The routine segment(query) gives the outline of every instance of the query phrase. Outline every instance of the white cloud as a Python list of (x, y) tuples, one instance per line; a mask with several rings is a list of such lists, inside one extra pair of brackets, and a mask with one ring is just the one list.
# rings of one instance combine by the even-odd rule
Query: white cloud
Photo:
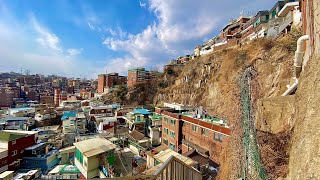
[(79, 49), (68, 49), (67, 52), (69, 56), (76, 56), (82, 53), (83, 49), (83, 48)]
[(95, 29), (96, 28), (92, 25), (91, 24), (89, 21), (88, 23), (87, 23), (89, 28), (94, 31)]
[(52, 33), (47, 29), (39, 24), (39, 23), (34, 16), (31, 16), (31, 19), (32, 25), (34, 29), (38, 34), (38, 36), (36, 39), (37, 42), (42, 46), (46, 48), (48, 48), (57, 52), (62, 53), (62, 48), (60, 44), (60, 40), (57, 36), (56, 34)]
[[(202, 42), (203, 38), (207, 39), (213, 37), (219, 30), (224, 25), (228, 23), (228, 19), (238, 17), (241, 11), (258, 10), (268, 8), (267, 4), (273, 4), (269, 2), (265, 2), (248, 0), (241, 1), (227, 0), (222, 1), (208, 0), (197, 1), (191, 0), (150, 0), (146, 3), (139, 2), (141, 7), (148, 6), (149, 11), (155, 14), (157, 20), (154, 24), (149, 26), (141, 32), (136, 34), (128, 34), (122, 38), (118, 36), (117, 30), (109, 29), (111, 36), (104, 39), (103, 44), (112, 50), (127, 53), (123, 58), (115, 58), (106, 68), (112, 69), (117, 67), (121, 67), (120, 71), (125, 72), (128, 68), (142, 66), (155, 66), (158, 68), (169, 60), (178, 56), (193, 53), (193, 47)], [(250, 7), (250, 9), (245, 8)]]
[(118, 26), (114, 29), (110, 28), (106, 28), (105, 31), (109, 33), (113, 38), (125, 39), (128, 35), (128, 33), (122, 30), (123, 29), (119, 26)]
[(140, 7), (145, 8), (146, 7), (146, 3), (142, 3), (140, 0), (139, 3)]
[(78, 77), (82, 75), (89, 77), (92, 72), (96, 69), (84, 62), (74, 58), (76, 55), (81, 53), (83, 49), (78, 49), (72, 48), (65, 50), (64, 49), (61, 44), (62, 40), (58, 36), (43, 25), (39, 23), (35, 16), (30, 16), (29, 22), (21, 22), (17, 17), (16, 19), (8, 9), (5, 14), (4, 11), (0, 11), (0, 43), (0, 55), (0, 71), (20, 71), (20, 68), (27, 69), (32, 73), (53, 74), (51, 73), (73, 77)]

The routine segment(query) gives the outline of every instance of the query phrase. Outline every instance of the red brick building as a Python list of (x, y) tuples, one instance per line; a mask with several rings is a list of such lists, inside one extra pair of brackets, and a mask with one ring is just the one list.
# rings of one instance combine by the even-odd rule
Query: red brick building
[(104, 88), (106, 84), (105, 78), (105, 74), (102, 74), (98, 75), (98, 84), (97, 93), (103, 93), (104, 92)]
[(13, 98), (15, 97), (15, 93), (12, 91), (4, 87), (2, 88), (0, 88), (0, 99), (1, 99), (0, 103), (0, 107), (11, 107), (13, 103)]
[(68, 98), (68, 96), (66, 92), (64, 91), (61, 92), (59, 89), (55, 89), (54, 94), (54, 102), (55, 106), (59, 106), (59, 104), (63, 101), (67, 100)]
[(197, 150), (197, 151), (207, 155), (214, 161), (219, 164), (219, 155), (222, 149), (222, 141), (230, 135), (231, 131), (228, 127), (219, 124), (219, 120), (215, 119), (215, 123), (209, 121), (202, 118), (198, 118), (192, 117), (187, 113), (183, 113), (183, 111), (169, 110), (168, 109), (164, 110), (160, 108), (156, 108), (156, 113), (162, 114), (162, 145), (172, 149), (180, 153), (185, 153), (192, 150)]
[(108, 74), (100, 74), (98, 77), (98, 87), (97, 92), (99, 93), (103, 93), (105, 92), (105, 88), (112, 88), (116, 86), (123, 85), (125, 85), (127, 81), (127, 77), (123, 76), (119, 76), (119, 74), (117, 73), (110, 73)]
[(128, 87), (131, 87), (135, 85), (136, 84), (150, 80), (155, 78), (160, 73), (156, 71), (148, 71), (144, 69), (146, 68), (134, 68), (136, 69), (132, 69), (128, 70), (128, 79), (127, 83)]
[(40, 104), (46, 104), (53, 105), (54, 103), (54, 96), (48, 95), (40, 95)]
[(8, 170), (13, 170), (13, 171), (18, 169), (23, 156), (24, 149), (35, 144), (36, 144), (37, 138), (37, 132), (33, 131), (20, 131), (10, 130), (0, 131), (0, 149), (7, 149), (7, 158), (2, 160), (1, 164), (5, 164), (5, 161), (8, 168)]

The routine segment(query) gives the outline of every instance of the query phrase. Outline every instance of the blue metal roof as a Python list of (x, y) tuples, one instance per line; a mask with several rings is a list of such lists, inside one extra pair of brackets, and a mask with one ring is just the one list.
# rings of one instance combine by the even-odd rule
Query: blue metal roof
[(68, 117), (76, 117), (76, 112), (70, 111), (64, 111), (63, 113), (63, 117), (62, 115), (61, 120), (66, 120), (70, 118)]
[(112, 108), (117, 108), (121, 106), (118, 104), (111, 104)]
[(135, 114), (140, 114), (147, 115), (152, 114), (146, 109), (136, 109), (132, 112)]

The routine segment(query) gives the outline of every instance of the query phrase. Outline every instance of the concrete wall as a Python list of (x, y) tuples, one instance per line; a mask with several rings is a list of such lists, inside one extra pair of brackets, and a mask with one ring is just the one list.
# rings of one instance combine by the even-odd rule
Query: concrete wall
[(304, 34), (308, 34), (310, 37), (310, 41), (308, 41), (306, 46), (307, 50), (306, 52), (304, 64), (306, 64), (309, 59), (313, 54), (315, 55), (319, 55), (320, 53), (320, 28), (319, 17), (320, 11), (319, 4), (319, 0), (302, 0), (302, 14), (303, 26)]

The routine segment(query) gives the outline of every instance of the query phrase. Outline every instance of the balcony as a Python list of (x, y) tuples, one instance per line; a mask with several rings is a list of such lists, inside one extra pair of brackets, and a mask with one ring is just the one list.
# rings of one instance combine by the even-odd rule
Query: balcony
[(191, 180), (195, 180), (202, 179), (202, 176), (200, 172), (194, 168), (185, 164), (177, 158), (173, 156), (172, 156), (164, 162), (156, 171), (153, 175), (154, 175), (154, 179), (161, 180), (176, 180), (180, 179)]

